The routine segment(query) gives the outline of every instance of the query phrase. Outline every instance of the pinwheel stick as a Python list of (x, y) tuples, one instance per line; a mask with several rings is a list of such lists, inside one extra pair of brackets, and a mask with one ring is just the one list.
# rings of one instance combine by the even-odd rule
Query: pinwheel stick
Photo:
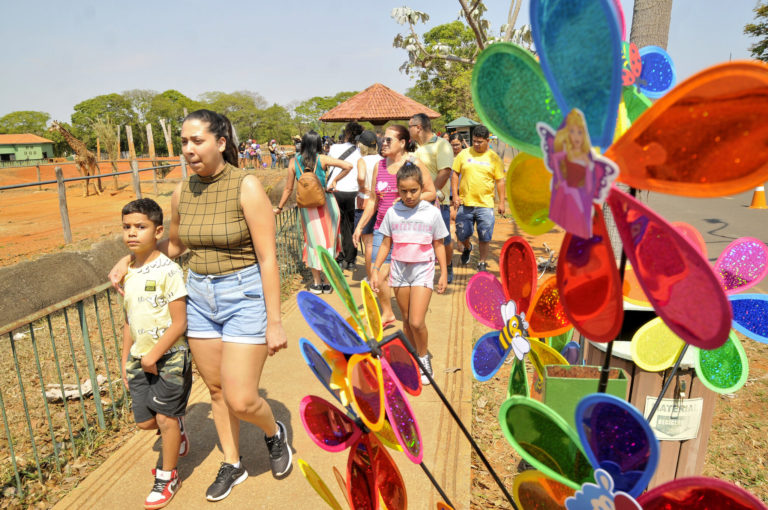
[(439, 493), (445, 503), (447, 503), (451, 508), (455, 508), (453, 504), (448, 497), (444, 492), (439, 484), (433, 476), (426, 466), (423, 461), (419, 464), (422, 469), (435, 488)]
[[(475, 452), (481, 460), (501, 490), (513, 509), (519, 510), (512, 496), (508, 491), (499, 477), (479, 447), (470, 434), (453, 407), (447, 399), (433, 378), (421, 363), (414, 347), (408, 340), (402, 331), (398, 331), (386, 337), (379, 343), (379, 347), (383, 346), (397, 338), (399, 338), (419, 367), (422, 373), (426, 375), (430, 382), (434, 390), (455, 421)], [(426, 473), (426, 467), (422, 467)], [(436, 482), (432, 483), (437, 487)], [(445, 497), (441, 491), (441, 495)]]
[(674, 365), (671, 373), (667, 379), (661, 391), (648, 416), (646, 420), (650, 423), (661, 402), (664, 395), (668, 389), (669, 385), (674, 378), (678, 370), (682, 360), (687, 351), (690, 344), (686, 343), (685, 344), (678, 357)]

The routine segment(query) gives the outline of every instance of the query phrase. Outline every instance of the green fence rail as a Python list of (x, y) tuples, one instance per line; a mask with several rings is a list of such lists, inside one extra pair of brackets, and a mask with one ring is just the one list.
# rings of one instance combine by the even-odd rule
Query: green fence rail
[[(95, 448), (100, 439), (118, 431), (121, 425), (131, 421), (129, 395), (122, 382), (120, 367), (123, 317), (121, 299), (108, 282), (0, 328), (0, 412), (2, 419), (0, 430), (0, 493), (23, 499), (35, 490), (34, 485), (49, 480), (54, 473), (68, 475), (67, 466)], [(296, 208), (286, 210), (276, 218), (277, 256), (281, 282), (287, 282), (287, 278), (305, 270), (301, 255), (303, 239)], [(56, 398), (57, 391), (63, 398)]]

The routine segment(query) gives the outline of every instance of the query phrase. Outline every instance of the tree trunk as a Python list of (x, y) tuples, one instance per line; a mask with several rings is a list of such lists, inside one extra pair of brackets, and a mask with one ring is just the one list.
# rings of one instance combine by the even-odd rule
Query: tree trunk
[(634, 5), (632, 23), (630, 37), (630, 41), (635, 43), (638, 48), (650, 45), (658, 46), (666, 50), (668, 41), (672, 4), (672, 0), (635, 0)]

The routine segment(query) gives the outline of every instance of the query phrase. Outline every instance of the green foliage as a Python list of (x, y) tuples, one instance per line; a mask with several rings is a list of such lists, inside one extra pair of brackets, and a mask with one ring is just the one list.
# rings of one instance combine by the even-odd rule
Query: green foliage
[(151, 107), (153, 98), (158, 95), (158, 91), (143, 89), (133, 89), (122, 92), (122, 94), (126, 100), (130, 103), (132, 109), (135, 115), (136, 120), (141, 124), (147, 124), (147, 117)]
[(47, 138), (47, 124), (50, 119), (50, 115), (46, 112), (32, 111), (14, 111), (0, 118), (0, 134), (15, 134), (30, 133)]
[(291, 130), (292, 123), (290, 114), (286, 108), (275, 103), (271, 106), (259, 112), (253, 123), (254, 128), (254, 138), (263, 144), (274, 138), (280, 144), (289, 144), (292, 135)]
[(300, 103), (293, 108), (294, 118), (294, 124), (298, 133), (294, 134), (303, 134), (313, 129), (322, 135), (334, 135), (338, 133), (342, 126), (340, 123), (330, 123), (320, 122), (319, 118), (328, 111), (357, 94), (357, 91), (340, 92), (333, 96), (315, 96)]
[[(130, 102), (124, 96), (115, 93), (97, 96), (84, 101), (74, 106), (74, 112), (71, 117), (74, 130), (73, 135), (79, 138), (91, 149), (95, 148), (96, 142), (96, 137), (92, 127), (99, 118), (105, 120), (109, 118), (115, 125), (136, 124), (136, 117)], [(134, 126), (135, 131), (138, 126)]]
[(206, 92), (200, 96), (200, 100), (204, 103), (204, 107), (226, 115), (232, 123), (238, 137), (241, 141), (255, 136), (255, 128), (254, 123), (261, 111), (267, 107), (267, 102), (260, 94), (246, 90), (231, 93), (217, 92)]
[[(170, 89), (156, 95), (152, 98), (146, 120), (152, 124), (154, 143), (157, 154), (167, 154), (165, 139), (161, 127), (160, 119), (164, 120), (170, 127), (172, 143), (175, 155), (179, 153), (181, 148), (180, 135), (181, 123), (184, 117), (184, 109), (190, 112), (203, 107), (201, 103), (193, 100), (176, 90)], [(147, 135), (138, 137), (143, 140)]]
[(764, 62), (768, 62), (768, 3), (760, 3), (754, 8), (755, 18), (755, 23), (747, 24), (744, 29), (744, 33), (750, 36), (758, 39), (758, 41), (750, 47), (750, 51), (753, 57)]

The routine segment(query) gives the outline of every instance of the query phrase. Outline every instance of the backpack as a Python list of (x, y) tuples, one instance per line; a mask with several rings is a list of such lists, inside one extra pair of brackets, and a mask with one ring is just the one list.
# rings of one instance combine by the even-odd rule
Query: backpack
[[(317, 175), (313, 171), (309, 170), (302, 173), (298, 178), (296, 201), (298, 206), (304, 208), (324, 207), (326, 203), (325, 191)], [(300, 164), (301, 156), (296, 157), (296, 171), (298, 175), (300, 171)]]

